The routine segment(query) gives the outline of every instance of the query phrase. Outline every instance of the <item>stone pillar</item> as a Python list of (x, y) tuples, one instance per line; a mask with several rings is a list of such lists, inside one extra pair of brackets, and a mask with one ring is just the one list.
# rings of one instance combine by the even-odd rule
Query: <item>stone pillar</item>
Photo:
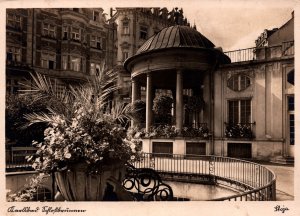
[(180, 134), (182, 129), (183, 123), (183, 85), (182, 72), (181, 70), (177, 70), (176, 75), (176, 127), (178, 130)]
[(152, 125), (153, 111), (152, 113), (153, 102), (153, 98), (152, 81), (152, 77), (150, 73), (148, 73), (147, 76), (146, 97), (146, 132), (149, 132), (150, 128)]
[(175, 88), (170, 91), (172, 91), (173, 105), (173, 113), (172, 117), (173, 121), (172, 119), (172, 125), (174, 122), (175, 119), (176, 121), (176, 89)]
[(140, 94), (141, 96), (140, 91), (140, 87), (138, 82), (134, 79), (132, 79), (132, 103), (135, 101), (140, 99)]

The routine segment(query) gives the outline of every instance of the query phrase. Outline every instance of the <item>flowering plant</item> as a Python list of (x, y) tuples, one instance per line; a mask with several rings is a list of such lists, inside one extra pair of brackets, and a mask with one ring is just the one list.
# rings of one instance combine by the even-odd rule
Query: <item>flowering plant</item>
[(252, 130), (251, 128), (251, 124), (227, 124), (225, 130), (225, 136), (229, 138), (252, 138), (253, 136)]
[[(49, 86), (48, 80), (40, 75), (32, 76), (36, 82), (35, 91), (29, 91), (37, 96), (37, 100), (47, 97), (56, 97), (60, 103), (55, 103), (60, 106), (49, 107), (49, 113), (36, 113), (28, 114), (24, 117), (32, 124), (38, 122), (47, 122), (49, 126), (44, 132), (44, 140), (41, 142), (32, 142), (38, 148), (37, 153), (27, 159), (33, 162), (33, 167), (37, 170), (48, 173), (54, 171), (72, 169), (73, 165), (80, 163), (86, 163), (88, 172), (101, 172), (102, 166), (111, 163), (113, 159), (125, 162), (138, 158), (140, 147), (133, 137), (128, 136), (125, 128), (126, 124), (130, 117), (126, 115), (127, 106), (120, 104), (108, 109), (109, 100), (108, 102), (109, 95), (114, 89), (112, 81), (114, 80), (111, 75), (107, 78), (102, 77), (94, 79), (94, 82), (89, 82), (82, 86), (70, 86), (61, 93), (54, 92), (54, 87)], [(108, 79), (110, 82), (103, 82)], [(61, 109), (62, 106), (67, 109)]]

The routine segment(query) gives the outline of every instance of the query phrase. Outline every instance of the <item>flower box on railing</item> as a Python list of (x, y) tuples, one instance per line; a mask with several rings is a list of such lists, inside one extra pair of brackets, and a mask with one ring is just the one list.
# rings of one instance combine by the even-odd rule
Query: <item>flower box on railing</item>
[(200, 138), (207, 139), (210, 135), (209, 130), (206, 123), (205, 125), (204, 122), (202, 125), (197, 128), (191, 127), (183, 127), (180, 135), (179, 130), (173, 125), (162, 124), (158, 124), (154, 126), (151, 126), (149, 132), (145, 132), (145, 128), (131, 128), (130, 134), (134, 137), (138, 136), (140, 138), (157, 138), (168, 139), (177, 137)]
[(250, 139), (254, 137), (252, 130), (252, 128), (255, 123), (225, 123), (226, 127), (225, 128), (225, 136), (228, 138), (246, 138)]

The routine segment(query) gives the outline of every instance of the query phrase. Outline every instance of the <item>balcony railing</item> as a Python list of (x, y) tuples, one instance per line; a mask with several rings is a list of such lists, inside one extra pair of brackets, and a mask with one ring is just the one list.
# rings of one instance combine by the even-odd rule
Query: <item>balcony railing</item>
[(230, 51), (224, 53), (230, 58), (232, 63), (237, 62), (249, 61), (254, 60), (256, 59), (255, 50), (257, 48), (253, 47), (251, 48), (243, 49), (231, 51)]
[(13, 146), (6, 150), (6, 170), (7, 172), (18, 171), (33, 170), (32, 165), (31, 163), (27, 161), (26, 156), (29, 156), (34, 155), (37, 149), (33, 147), (15, 147)]
[[(248, 161), (232, 158), (208, 155), (183, 155), (175, 154), (143, 153), (140, 160), (131, 164), (137, 169), (150, 168), (158, 172), (163, 179), (170, 180), (218, 185), (224, 185), (240, 192), (235, 195), (226, 197), (219, 198), (213, 200), (233, 200), (235, 201), (240, 200), (251, 201), (276, 200), (276, 180), (275, 175), (272, 171), (261, 165)], [(28, 155), (33, 154), (34, 150), (25, 150), (15, 149), (21, 154), (19, 159), (13, 159), (16, 155), (12, 156), (13, 152), (6, 152), (6, 171), (10, 171), (22, 168), (23, 171), (32, 166), (25, 160), (25, 156)]]
[(261, 165), (251, 162), (243, 160), (225, 157), (206, 155), (190, 155), (168, 154), (170, 155), (154, 153), (144, 153), (139, 162), (135, 162), (134, 165), (137, 168), (151, 168), (160, 173), (161, 177), (166, 179), (200, 183), (225, 185), (241, 192), (235, 195), (226, 197), (219, 198), (214, 200), (241, 200), (249, 201), (276, 200), (276, 180), (275, 175), (272, 171)]
[(228, 138), (247, 138), (249, 139), (254, 138), (253, 130), (255, 125), (255, 121), (254, 123), (224, 123), (225, 125), (225, 136)]
[(279, 45), (263, 47), (258, 47), (260, 48), (254, 47), (224, 52), (231, 60), (232, 63), (249, 61), (258, 60), (264, 60), (283, 57), (284, 56), (293, 56), (294, 54), (294, 41), (286, 41)]

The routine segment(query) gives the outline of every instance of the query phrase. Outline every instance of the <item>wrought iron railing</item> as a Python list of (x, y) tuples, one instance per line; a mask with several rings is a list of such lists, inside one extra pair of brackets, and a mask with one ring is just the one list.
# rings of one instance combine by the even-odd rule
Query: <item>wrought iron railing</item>
[(232, 158), (218, 156), (194, 155), (187, 155), (171, 154), (164, 158), (161, 154), (155, 153), (143, 153), (141, 161), (133, 163), (136, 168), (151, 168), (160, 173), (162, 177), (172, 180), (185, 180), (189, 182), (193, 182), (225, 185), (240, 191), (238, 194), (231, 196), (214, 199), (215, 200), (276, 200), (276, 180), (275, 175), (272, 171), (261, 165), (251, 162), (243, 160)]
[(36, 151), (37, 149), (33, 147), (14, 147), (14, 146), (7, 149), (6, 150), (6, 171), (9, 172), (14, 171), (18, 171), (33, 170), (32, 165), (32, 163), (28, 162), (26, 158), (26, 156), (28, 156), (33, 155)]
[[(214, 199), (215, 200), (276, 200), (276, 180), (275, 175), (272, 171), (261, 165), (251, 162), (243, 160), (232, 158), (218, 156), (204, 155), (183, 155), (175, 154), (143, 153), (140, 161), (132, 163), (138, 169), (151, 168), (158, 172), (162, 177), (171, 180), (177, 180), (200, 183), (211, 184), (220, 184), (242, 191), (238, 194), (231, 196)], [(24, 170), (31, 169), (31, 164), (27, 162), (24, 155), (17, 160), (12, 161), (8, 151), (7, 154), (6, 171)]]
[(232, 51), (224, 52), (231, 60), (232, 63), (237, 62), (249, 61), (254, 60), (256, 59), (255, 50), (257, 48), (253, 47), (252, 48), (242, 49)]
[(284, 41), (286, 42), (282, 42), (282, 44), (273, 46), (259, 47), (253, 47), (249, 48), (230, 51), (223, 52), (231, 59), (231, 63), (242, 62), (248, 61), (259, 60), (269, 59), (276, 58), (284, 56), (293, 56), (294, 54), (294, 41)]

